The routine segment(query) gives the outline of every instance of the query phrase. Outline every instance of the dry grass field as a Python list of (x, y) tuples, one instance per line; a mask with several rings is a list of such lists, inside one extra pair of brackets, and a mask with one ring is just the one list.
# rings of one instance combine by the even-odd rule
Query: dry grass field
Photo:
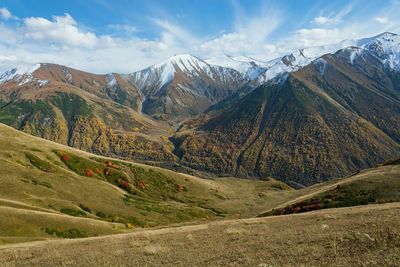
[(0, 247), (0, 258), (1, 266), (398, 266), (400, 259), (400, 203), (395, 203), (383, 204), (324, 210), (300, 214), (260, 218), (219, 221), (205, 224), (153, 230), (139, 230), (133, 233), (83, 239), (44, 241), (11, 245)]

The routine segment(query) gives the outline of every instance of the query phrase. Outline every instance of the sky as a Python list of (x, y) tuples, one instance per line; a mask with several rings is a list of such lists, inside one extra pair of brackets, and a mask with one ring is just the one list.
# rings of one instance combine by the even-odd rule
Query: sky
[(60, 64), (96, 73), (129, 73), (163, 61), (177, 54), (192, 54), (203, 59), (223, 55), (246, 55), (262, 60), (270, 60), (300, 48), (336, 43), (343, 40), (373, 36), (386, 31), (400, 33), (400, 0), (337, 0), (333, 1), (319, 0), (148, 0), (68, 0), (61, 1), (46, 0), (0, 0), (0, 71), (18, 66), (45, 62)]

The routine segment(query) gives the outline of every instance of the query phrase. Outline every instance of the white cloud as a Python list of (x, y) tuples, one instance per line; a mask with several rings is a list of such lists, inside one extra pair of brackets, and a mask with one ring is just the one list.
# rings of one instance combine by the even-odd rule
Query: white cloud
[(17, 19), (17, 17), (13, 15), (12, 14), (6, 7), (2, 7), (4, 8), (0, 8), (0, 18), (5, 19), (3, 20)]
[(327, 16), (319, 16), (315, 17), (312, 21), (314, 24), (321, 25), (335, 25), (340, 23), (343, 22), (344, 17), (345, 17), (352, 11), (353, 7), (352, 5), (347, 5), (337, 13), (335, 14), (331, 14)]
[(377, 17), (376, 16), (375, 21), (377, 21), (378, 23), (385, 24), (389, 22), (389, 19), (386, 17)]
[(52, 21), (39, 17), (32, 17), (23, 19), (24, 24), (21, 30), (23, 31), (25, 37), (36, 41), (40, 41), (57, 45), (70, 46), (81, 46), (93, 48), (101, 43), (102, 45), (106, 44), (111, 45), (113, 40), (106, 36), (97, 37), (94, 33), (79, 31), (76, 21), (67, 13), (63, 16), (54, 16)]
[(114, 31), (119, 32), (130, 35), (137, 32), (138, 31), (137, 27), (131, 25), (125, 24), (111, 24), (107, 26), (110, 30)]
[(211, 56), (221, 54), (246, 54), (252, 56), (260, 56), (265, 57), (265, 54), (271, 51), (265, 46), (268, 36), (278, 28), (282, 20), (281, 14), (275, 9), (268, 6), (264, 6), (260, 8), (260, 13), (255, 16), (248, 16), (239, 4), (240, 3), (233, 1), (236, 17), (234, 25), (234, 31), (222, 34), (221, 36), (207, 40), (197, 46), (195, 50), (200, 53), (206, 53)]
[[(17, 21), (5, 21), (0, 24), (0, 71), (22, 64), (34, 64), (40, 62), (47, 62), (61, 64), (96, 73), (118, 72), (125, 73), (131, 72), (159, 62), (175, 54), (184, 53), (191, 53), (203, 58), (224, 54), (241, 55), (247, 55), (263, 60), (275, 58), (295, 49), (311, 46), (335, 43), (345, 39), (373, 36), (384, 31), (400, 32), (400, 18), (398, 18), (398, 6), (391, 5), (377, 11), (361, 21), (350, 20), (349, 12), (359, 11), (350, 5), (336, 13), (327, 13), (321, 12), (316, 18), (314, 13), (306, 19), (307, 23), (314, 17), (312, 27), (306, 27), (301, 24), (290, 32), (286, 29), (287, 24), (282, 23), (285, 18), (279, 10), (266, 4), (259, 8), (258, 14), (247, 14), (238, 2), (234, 1), (235, 19), (231, 30), (221, 32), (213, 37), (207, 36), (197, 36), (188, 31), (184, 25), (174, 23), (175, 15), (168, 20), (159, 18), (150, 20), (159, 31), (159, 35), (150, 40), (138, 37), (139, 32), (135, 26), (126, 24), (114, 24), (105, 26), (110, 35), (96, 33), (84, 27), (69, 14), (49, 18), (36, 17), (22, 18)], [(285, 25), (286, 36), (276, 35), (276, 31), (281, 25)], [(5, 15), (0, 10), (0, 15), (3, 20), (7, 17), (16, 18), (10, 12)]]

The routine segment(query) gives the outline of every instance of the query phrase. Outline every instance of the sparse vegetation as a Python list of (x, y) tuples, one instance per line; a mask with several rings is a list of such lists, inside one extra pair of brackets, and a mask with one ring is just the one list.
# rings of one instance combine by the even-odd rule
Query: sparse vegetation
[(55, 229), (49, 228), (45, 228), (44, 230), (47, 234), (52, 235), (56, 235), (57, 237), (64, 238), (82, 238), (87, 237), (87, 236), (86, 232), (75, 228), (70, 229), (63, 231), (59, 231)]
[(25, 154), (28, 159), (32, 165), (41, 170), (45, 172), (52, 172), (54, 171), (50, 163), (46, 161), (41, 159), (32, 153), (26, 152)]
[(82, 217), (86, 217), (86, 213), (84, 211), (76, 209), (70, 208), (62, 208), (61, 207), (60, 212), (67, 214), (71, 216)]

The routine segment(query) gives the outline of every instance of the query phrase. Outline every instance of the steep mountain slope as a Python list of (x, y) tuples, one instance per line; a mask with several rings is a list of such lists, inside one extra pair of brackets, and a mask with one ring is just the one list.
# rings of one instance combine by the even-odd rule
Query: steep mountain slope
[(39, 64), (27, 70), (14, 70), (4, 73), (0, 78), (0, 121), (22, 131), (64, 144), (100, 154), (121, 157), (133, 157), (139, 159), (173, 159), (173, 155), (168, 151), (165, 141), (159, 137), (168, 135), (168, 125), (157, 122), (137, 112), (141, 102), (139, 93), (135, 87), (128, 83), (117, 74), (99, 75), (92, 74), (53, 64)]
[[(400, 134), (398, 125), (400, 125), (400, 97), (398, 72), (395, 66), (397, 41), (387, 34), (371, 40), (364, 47), (340, 50), (335, 55), (325, 55), (298, 71), (281, 75), (261, 86), (243, 98), (233, 99), (227, 107), (212, 112), (183, 125), (176, 137), (176, 144), (180, 147), (175, 151), (182, 163), (194, 168), (221, 174), (229, 174), (260, 177), (271, 176), (287, 181), (292, 181), (308, 185), (335, 177), (346, 175), (361, 169), (373, 166), (384, 161), (400, 156)], [(359, 51), (360, 56), (356, 57), (348, 51)]]
[(168, 119), (175, 122), (201, 113), (211, 105), (217, 103), (231, 94), (241, 87), (247, 82), (247, 78), (237, 71), (233, 69), (210, 65), (204, 61), (190, 55), (179, 55), (171, 58), (166, 61), (143, 70), (124, 76), (127, 80), (138, 88), (143, 98), (142, 112), (158, 118)]

